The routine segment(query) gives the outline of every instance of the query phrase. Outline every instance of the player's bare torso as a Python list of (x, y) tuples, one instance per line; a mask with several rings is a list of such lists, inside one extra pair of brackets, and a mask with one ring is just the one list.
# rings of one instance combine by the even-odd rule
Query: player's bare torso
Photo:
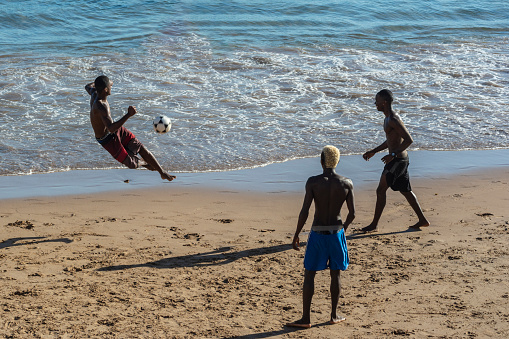
[(90, 119), (96, 138), (100, 138), (104, 137), (107, 133), (107, 129), (103, 122), (102, 117), (103, 112), (106, 111), (108, 115), (110, 111), (109, 104), (106, 100), (102, 100), (98, 99), (97, 93), (94, 91), (91, 95), (90, 104), (91, 108), (90, 113)]
[[(394, 113), (384, 119), (384, 130), (386, 135), (386, 139), (389, 153), (396, 151), (400, 147), (404, 140), (402, 136), (399, 132), (394, 126), (395, 124), (400, 125), (404, 130), (405, 128), (403, 122), (397, 114)], [(408, 154), (406, 150), (399, 153), (397, 157), (407, 157)]]
[(309, 178), (309, 183), (313, 193), (315, 204), (315, 212), (313, 224), (318, 226), (337, 225), (342, 223), (340, 214), (341, 208), (353, 186), (351, 180), (337, 174), (329, 176), (323, 174)]

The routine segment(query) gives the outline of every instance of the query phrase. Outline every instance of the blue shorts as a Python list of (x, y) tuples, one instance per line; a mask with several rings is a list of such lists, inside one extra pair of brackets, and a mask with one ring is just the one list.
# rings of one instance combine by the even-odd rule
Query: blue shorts
[(322, 234), (312, 231), (310, 232), (306, 248), (304, 263), (305, 269), (311, 271), (319, 271), (328, 268), (332, 270), (346, 270), (349, 264), (349, 260), (344, 229), (340, 229), (337, 234)]

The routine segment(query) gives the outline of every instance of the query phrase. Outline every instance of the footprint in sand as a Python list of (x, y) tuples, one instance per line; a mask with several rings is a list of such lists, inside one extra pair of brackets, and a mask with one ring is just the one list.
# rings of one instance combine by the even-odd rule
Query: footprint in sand
[(212, 219), (216, 221), (224, 224), (231, 223), (235, 220), (232, 219)]
[(18, 221), (16, 221), (12, 223), (8, 223), (8, 226), (14, 226), (26, 229), (32, 229), (34, 228), (34, 224), (28, 220), (24, 221), (16, 220)]
[(188, 233), (190, 234), (185, 234), (184, 237), (185, 239), (192, 240), (200, 240), (201, 238), (201, 236), (197, 233)]
[[(118, 219), (114, 217), (100, 217), (100, 218), (95, 220), (96, 223), (107, 222), (115, 222), (119, 220), (120, 219)], [(74, 214), (71, 215), (74, 216)]]
[(488, 212), (486, 213), (476, 213), (476, 215), (485, 218), (483, 219), (491, 220), (491, 216), (492, 217), (495, 215), (493, 214)]
[(12, 293), (12, 295), (17, 296), (38, 296), (38, 295), (37, 291), (33, 290), (20, 290)]

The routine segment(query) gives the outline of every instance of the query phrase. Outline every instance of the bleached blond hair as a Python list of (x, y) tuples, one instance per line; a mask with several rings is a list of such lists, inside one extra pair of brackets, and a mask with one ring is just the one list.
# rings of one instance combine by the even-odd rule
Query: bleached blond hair
[(340, 151), (335, 147), (330, 145), (326, 145), (323, 149), (321, 154), (323, 163), (325, 166), (325, 168), (336, 168), (340, 158)]

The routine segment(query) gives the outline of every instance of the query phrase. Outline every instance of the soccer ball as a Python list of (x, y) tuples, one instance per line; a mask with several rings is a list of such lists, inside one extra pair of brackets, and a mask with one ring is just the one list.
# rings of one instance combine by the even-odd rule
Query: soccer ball
[(153, 120), (153, 124), (154, 128), (157, 133), (164, 133), (168, 132), (171, 128), (171, 119), (165, 116), (158, 116)]

